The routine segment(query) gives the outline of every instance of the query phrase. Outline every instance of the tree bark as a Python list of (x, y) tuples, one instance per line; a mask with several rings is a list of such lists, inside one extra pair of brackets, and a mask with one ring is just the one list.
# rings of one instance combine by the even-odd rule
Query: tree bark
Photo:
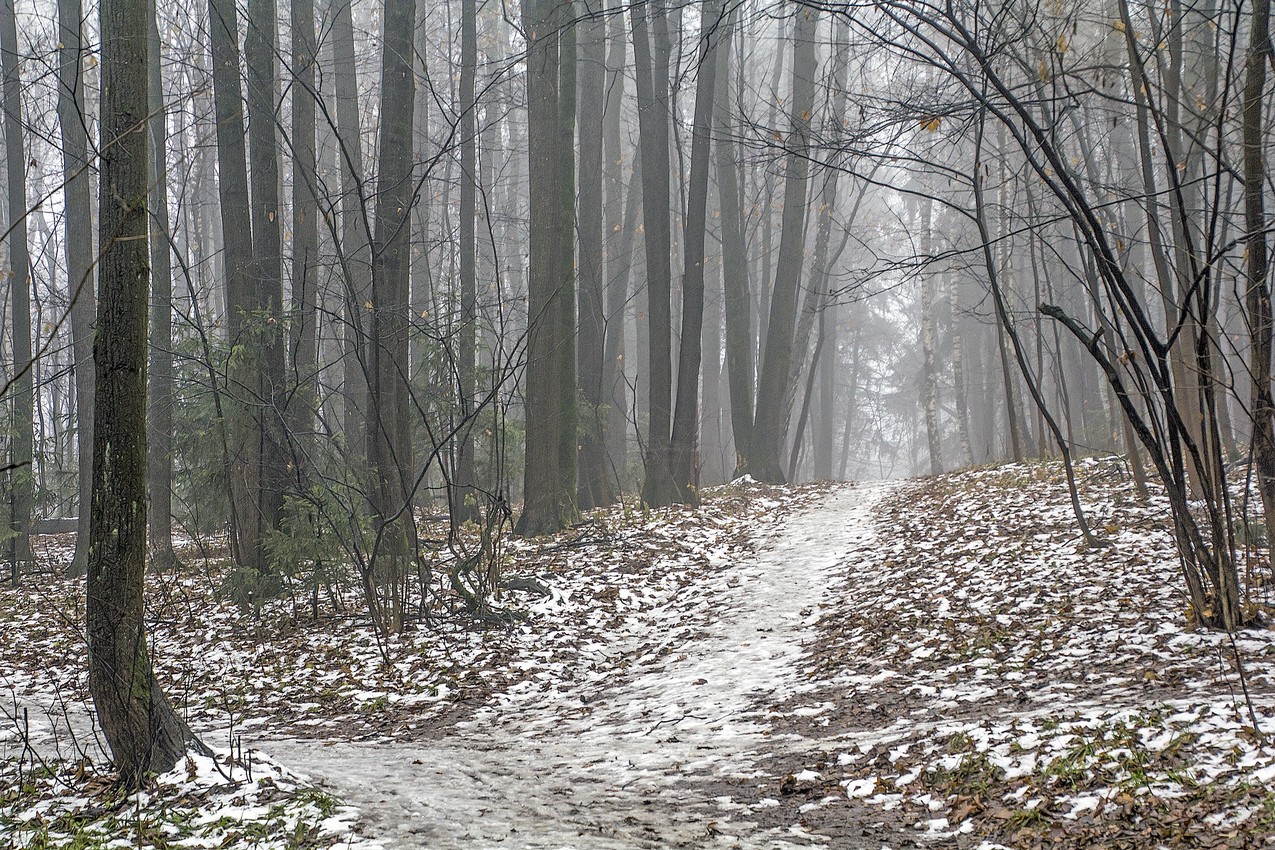
[(684, 222), (684, 270), (682, 284), (682, 307), (676, 402), (669, 456), (676, 500), (688, 504), (698, 503), (698, 444), (700, 417), (699, 383), (702, 353), (702, 331), (705, 291), (705, 251), (709, 176), (711, 168), (711, 128), (714, 108), (717, 65), (715, 55), (719, 40), (723, 5), (721, 0), (707, 0), (701, 8), (701, 45), (692, 131), (692, 147), (687, 212)]
[(152, 567), (169, 570), (177, 565), (172, 538), (172, 503), (174, 368), (172, 314), (172, 274), (170, 248), (171, 232), (168, 203), (166, 151), (167, 147), (167, 113), (164, 106), (161, 73), (161, 45), (157, 22), (152, 14), (148, 29), (148, 145), (150, 154), (148, 176), (150, 211), (151, 315), (149, 355), (149, 380), (147, 482), (149, 494), (147, 527)]
[(754, 413), (754, 343), (752, 337), (752, 300), (738, 176), (738, 147), (734, 135), (732, 115), (733, 93), (729, 83), (731, 62), (731, 37), (737, 25), (737, 12), (732, 11), (724, 27), (723, 46), (719, 50), (719, 74), (722, 83), (716, 111), (716, 165), (721, 208), (725, 323), (725, 350), (732, 433), (736, 454), (736, 460), (732, 478), (746, 474), (750, 467)]
[[(668, 449), (671, 437), (672, 394), (671, 323), (671, 229), (669, 209), (670, 171), (668, 108), (669, 64), (667, 41), (657, 32), (667, 24), (663, 0), (653, 0), (647, 8), (640, 4), (630, 5), (636, 77), (642, 171), (643, 210), (647, 287), (649, 409), (646, 440), (646, 471), (642, 491), (643, 502), (660, 505), (676, 500), (676, 488), (669, 465)], [(649, 29), (657, 30), (653, 40)]]
[(30, 311), (31, 273), (28, 246), (28, 212), (26, 194), (27, 159), (24, 146), (19, 56), (14, 0), (1, 0), (0, 5), (0, 69), (3, 75), (1, 96), (3, 100), (8, 224), (5, 242), (8, 246), (11, 323), (14, 376), (9, 392), (11, 396), (10, 419), (11, 447), (9, 486), (11, 502), (10, 523), (15, 536), (12, 543), (11, 558), (15, 580), (19, 580), (23, 569), (31, 560), (30, 538), (34, 495), (33, 463), (35, 409)]
[(85, 102), (81, 55), (83, 49), (82, 8), (79, 0), (59, 0), (59, 71), (58, 108), (64, 173), (65, 239), (76, 401), (76, 439), (78, 458), (78, 512), (76, 548), (70, 573), (82, 576), (87, 565), (92, 474), (92, 409), (95, 389), (92, 349), (96, 305), (92, 223), (91, 171), (88, 156), (88, 115)]
[(90, 662), (89, 688), (121, 782), (131, 788), (139, 786), (148, 773), (162, 773), (173, 767), (188, 747), (203, 749), (172, 708), (154, 676), (148, 651), (143, 606), (143, 585), (146, 557), (146, 384), (148, 277), (147, 238), (147, 140), (142, 128), (147, 116), (148, 3), (143, 0), (103, 0), (101, 7), (102, 57), (99, 301), (100, 309), (94, 352), (96, 375), (94, 457), (86, 615)]
[(387, 0), (385, 7), (381, 89), (381, 110), (372, 269), (372, 316), (368, 346), (371, 377), (366, 424), (369, 464), (372, 474), (372, 507), (379, 525), (379, 545), (373, 557), (379, 562), (378, 576), (383, 585), (384, 606), (379, 613), (382, 626), (393, 633), (402, 630), (405, 599), (401, 584), (407, 574), (407, 555), (416, 542), (412, 500), (415, 474), (410, 434), (408, 373), (409, 225), (414, 188), (412, 133), (414, 108), (413, 28), (415, 19), (415, 0)]
[(784, 483), (782, 441), (789, 413), (785, 400), (788, 394), (805, 234), (806, 191), (809, 165), (806, 151), (809, 141), (817, 66), (815, 44), (817, 13), (813, 8), (802, 7), (797, 11), (794, 32), (794, 51), (792, 105), (790, 117), (789, 155), (787, 161), (780, 247), (770, 307), (764, 356), (758, 386), (754, 431), (752, 475), (760, 481)]
[(579, 435), (578, 503), (582, 510), (614, 502), (605, 441), (606, 407), (610, 394), (605, 365), (606, 289), (603, 200), (604, 178), (603, 144), (606, 97), (605, 27), (600, 8), (590, 8), (586, 0), (586, 16), (583, 22), (579, 67), (579, 146), (578, 181), (579, 287), (577, 352), (579, 393), (584, 404)]
[(1257, 467), (1259, 488), (1265, 514), (1269, 552), (1275, 553), (1275, 476), (1275, 406), (1271, 386), (1272, 328), (1272, 304), (1270, 295), (1265, 203), (1266, 171), (1263, 152), (1263, 104), (1267, 65), (1271, 58), (1270, 29), (1270, 0), (1257, 0), (1253, 10), (1242, 103), (1242, 140), (1246, 242), (1246, 307), (1250, 337), (1252, 413), (1253, 421), (1252, 446)]

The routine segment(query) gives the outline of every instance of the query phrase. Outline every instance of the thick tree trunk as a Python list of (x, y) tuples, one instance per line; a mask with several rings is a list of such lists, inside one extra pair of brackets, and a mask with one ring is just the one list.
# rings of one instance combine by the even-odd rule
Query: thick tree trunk
[[(564, 387), (568, 372), (563, 362), (574, 363), (571, 249), (574, 230), (574, 197), (566, 197), (574, 185), (573, 175), (562, 166), (573, 153), (570, 143), (563, 151), (563, 111), (559, 98), (571, 98), (570, 113), (574, 113), (574, 90), (562, 92), (564, 82), (574, 83), (574, 68), (568, 73), (561, 66), (574, 61), (574, 49), (564, 45), (566, 14), (571, 9), (547, 0), (523, 0), (523, 21), (528, 40), (527, 77), (530, 213), (530, 274), (528, 286), (528, 337), (525, 385), (526, 434), (524, 472), (524, 508), (515, 530), (529, 536), (554, 532), (575, 521), (575, 433), (563, 400), (575, 393), (574, 375)], [(569, 438), (572, 445), (569, 460), (563, 448)]]
[(135, 130), (147, 117), (148, 3), (143, 0), (103, 0), (101, 7), (102, 53), (99, 301), (100, 309), (94, 352), (96, 375), (94, 458), (86, 615), (89, 650), (89, 689), (122, 784), (137, 788), (148, 773), (162, 773), (173, 767), (189, 746), (203, 749), (172, 708), (154, 676), (148, 651), (143, 606), (143, 583), (146, 559), (146, 383), (148, 279), (147, 236), (147, 136)]
[(15, 580), (31, 559), (30, 538), (34, 493), (33, 465), (35, 412), (30, 311), (31, 277), (28, 247), (28, 212), (26, 194), (27, 159), (24, 146), (19, 56), (14, 0), (0, 0), (0, 69), (3, 75), (1, 96), (3, 101), (8, 223), (5, 241), (8, 250), (12, 345), (14, 376), (10, 390), (11, 469), (9, 473), (10, 525), (15, 533), (10, 554)]
[(92, 476), (92, 408), (95, 391), (92, 352), (96, 305), (92, 223), (91, 171), (88, 156), (87, 115), (81, 61), (83, 39), (81, 3), (76, 0), (59, 0), (59, 72), (58, 107), (64, 174), (65, 240), (76, 399), (76, 438), (78, 458), (78, 514), (76, 548), (70, 573), (81, 576), (86, 570), (89, 538), (89, 511)]
[(817, 66), (815, 44), (817, 13), (813, 8), (801, 7), (796, 13), (790, 138), (788, 142), (790, 153), (787, 160), (781, 238), (763, 360), (758, 386), (754, 431), (752, 475), (759, 480), (781, 484), (785, 479), (782, 462), (782, 441), (789, 413), (785, 399), (790, 397), (788, 384), (791, 370), (794, 335), (804, 251), (806, 192), (809, 164), (806, 150), (809, 140)]
[(402, 584), (406, 577), (408, 554), (415, 545), (415, 527), (412, 503), (415, 472), (410, 435), (410, 405), (408, 381), (409, 218), (415, 186), (412, 162), (412, 136), (414, 105), (413, 32), (416, 0), (387, 0), (385, 7), (381, 89), (381, 111), (372, 270), (372, 317), (368, 348), (371, 379), (366, 424), (369, 464), (372, 474), (372, 507), (381, 529), (380, 544), (373, 556), (378, 563), (377, 577), (383, 594), (379, 616), (381, 625), (391, 632), (402, 629), (405, 600)]

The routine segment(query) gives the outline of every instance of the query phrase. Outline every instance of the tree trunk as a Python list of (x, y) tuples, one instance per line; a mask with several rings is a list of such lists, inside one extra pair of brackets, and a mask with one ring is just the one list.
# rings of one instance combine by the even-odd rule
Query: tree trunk
[(579, 436), (578, 504), (583, 509), (609, 504), (615, 499), (611, 491), (605, 441), (605, 406), (610, 395), (610, 387), (605, 378), (605, 292), (603, 190), (604, 185), (603, 142), (606, 73), (605, 52), (605, 25), (599, 9), (589, 9), (586, 1), (586, 18), (581, 24), (583, 35), (579, 65), (579, 151), (578, 177), (579, 291), (577, 351), (579, 392), (584, 405)]
[[(572, 100), (570, 112), (574, 113), (574, 91), (562, 92), (563, 82), (574, 83), (574, 70), (562, 69), (575, 50), (563, 44), (569, 7), (546, 0), (523, 0), (523, 21), (528, 40), (527, 63), (527, 88), (530, 224), (530, 271), (528, 287), (528, 337), (525, 388), (526, 432), (524, 474), (524, 508), (515, 530), (520, 534), (531, 536), (555, 532), (575, 520), (574, 429), (563, 403), (566, 395), (575, 396), (574, 377), (564, 387), (565, 361), (574, 364), (571, 319), (575, 313), (571, 294), (574, 197), (566, 198), (575, 179), (563, 166), (572, 153), (572, 145), (563, 146), (565, 108), (558, 102), (564, 97)], [(569, 469), (563, 449), (568, 438), (572, 444)]]
[(148, 3), (143, 0), (103, 0), (101, 7), (102, 59), (101, 107), (99, 313), (94, 352), (96, 375), (94, 455), (86, 615), (89, 650), (89, 689), (122, 784), (138, 788), (148, 773), (163, 773), (174, 766), (188, 747), (203, 749), (172, 708), (154, 676), (148, 652), (143, 605), (143, 585), (146, 557), (146, 382), (148, 278), (147, 239), (147, 138), (136, 129), (147, 117)]
[[(225, 282), (228, 344), (232, 347), (248, 345), (252, 334), (249, 321), (255, 306), (253, 302), (252, 260), (253, 252), (248, 186), (236, 6), (231, 0), (209, 0), (209, 18), (216, 125), (217, 168)], [(228, 409), (227, 435), (232, 559), (242, 565), (255, 565), (260, 537), (260, 519), (255, 500), (258, 489), (260, 444), (255, 440), (253, 389), (247, 359), (239, 356), (228, 365), (226, 382), (231, 397)]]
[(675, 501), (677, 486), (673, 483), (668, 454), (671, 432), (672, 369), (671, 356), (671, 230), (669, 210), (669, 136), (668, 109), (669, 63), (666, 40), (656, 36), (653, 52), (648, 22), (658, 31), (665, 25), (666, 13), (662, 0), (653, 0), (648, 8), (638, 4), (630, 5), (635, 62), (644, 204), (643, 209), (647, 286), (649, 412), (647, 426), (646, 471), (641, 498), (649, 504), (662, 505)]
[(719, 74), (722, 83), (716, 111), (717, 138), (716, 161), (721, 210), (725, 322), (725, 349), (732, 432), (737, 461), (731, 478), (746, 474), (750, 467), (754, 412), (754, 343), (752, 337), (752, 297), (748, 273), (747, 249), (744, 238), (742, 209), (738, 176), (738, 148), (733, 136), (732, 87), (729, 83), (731, 35), (737, 25), (737, 13), (733, 11), (724, 26), (723, 45), (719, 50)]
[(262, 571), (268, 566), (265, 548), (266, 533), (279, 528), (284, 492), (286, 485), (286, 439), (282, 433), (285, 402), (284, 335), (282, 305), (282, 254), (278, 151), (276, 120), (276, 0), (248, 0), (245, 43), (253, 253), (252, 282), (255, 291), (250, 299), (254, 312), (248, 345), (250, 365), (257, 373), (250, 386), (256, 386), (256, 397), (247, 400), (252, 406), (259, 467), (256, 496), (252, 500), (260, 516), (257, 535), (248, 548), (253, 566)]
[(1269, 552), (1275, 553), (1275, 405), (1271, 390), (1272, 317), (1264, 195), (1266, 174), (1263, 151), (1263, 103), (1267, 64), (1271, 57), (1270, 30), (1270, 0), (1257, 0), (1254, 7), (1245, 72), (1242, 121), (1244, 196), (1247, 257), (1246, 268), (1247, 287), (1245, 303), (1250, 334), (1253, 426), (1252, 443), (1266, 523)]
[(291, 0), (292, 99), (291, 140), (293, 158), (292, 199), (291, 313), (290, 340), (293, 373), (287, 400), (287, 421), (295, 462), (294, 477), (301, 478), (313, 450), (318, 380), (318, 285), (319, 251), (316, 116), (317, 103), (316, 82), (317, 48), (313, 0)]
[(380, 545), (373, 557), (379, 562), (378, 579), (382, 584), (383, 606), (379, 612), (381, 625), (393, 633), (402, 629), (405, 599), (401, 584), (407, 574), (407, 555), (416, 542), (412, 501), (415, 473), (410, 435), (408, 372), (409, 224), (414, 188), (414, 170), (412, 166), (412, 136), (414, 105), (413, 31), (416, 0), (387, 0), (385, 6), (375, 227), (372, 260), (372, 319), (368, 346), (371, 377), (366, 424), (369, 466), (372, 473), (372, 507), (380, 527)]
[(637, 232), (641, 201), (640, 160), (635, 156), (626, 201), (624, 179), (624, 147), (621, 134), (625, 71), (626, 41), (623, 14), (618, 14), (611, 17), (610, 50), (607, 60), (607, 79), (603, 142), (604, 148), (607, 292), (603, 382), (608, 410), (604, 425), (608, 484), (616, 493), (623, 485), (627, 466), (628, 386), (624, 361), (625, 341), (625, 320), (634, 241)]
[(476, 519), (478, 515), (475, 486), (475, 463), (473, 430), (470, 424), (476, 392), (477, 320), (477, 284), (476, 275), (477, 253), (477, 106), (475, 92), (477, 68), (477, 0), (461, 0), (461, 50), (458, 98), (460, 159), (458, 248), (459, 252), (460, 311), (457, 338), (457, 427), (454, 477), (448, 494), (451, 514), (457, 520)]
[(771, 298), (764, 357), (758, 385), (754, 432), (752, 475), (760, 481), (783, 483), (785, 479), (782, 463), (782, 440), (789, 413), (784, 398), (790, 397), (788, 384), (793, 353), (793, 341), (804, 252), (806, 192), (809, 164), (806, 151), (809, 140), (817, 66), (815, 46), (817, 11), (804, 7), (797, 10), (794, 31), (794, 51), (791, 132), (786, 170), (781, 239), (773, 292)]
[(172, 538), (172, 500), (174, 372), (172, 309), (171, 228), (168, 205), (166, 152), (167, 146), (167, 114), (164, 107), (161, 73), (161, 45), (157, 23), (152, 14), (148, 31), (148, 116), (150, 233), (151, 295), (148, 427), (150, 437), (148, 449), (147, 484), (149, 495), (147, 524), (151, 563), (157, 569), (171, 569), (177, 565)]
[(27, 159), (24, 146), (19, 56), (14, 0), (0, 0), (0, 68), (3, 74), (3, 99), (8, 225), (5, 242), (8, 246), (14, 376), (11, 387), (10, 430), (12, 443), (9, 474), (10, 524), (14, 533), (11, 554), (15, 579), (19, 579), (23, 568), (31, 561), (30, 536), (33, 510), (34, 484), (33, 474), (35, 413), (30, 310), (31, 277), (28, 247), (28, 212), (26, 196)]
[(91, 172), (88, 156), (88, 126), (81, 61), (82, 43), (82, 9), (79, 0), (60, 0), (58, 4), (59, 24), (59, 71), (58, 108), (64, 170), (65, 238), (76, 400), (76, 433), (78, 460), (78, 512), (76, 548), (70, 573), (80, 576), (86, 571), (89, 539), (89, 511), (92, 476), (92, 408), (95, 391), (92, 352), (96, 306), (92, 224)]
[(705, 250), (709, 178), (711, 167), (711, 127), (715, 102), (716, 58), (723, 7), (722, 0), (707, 0), (701, 7), (702, 46), (700, 51), (692, 133), (692, 145), (687, 212), (684, 224), (684, 270), (682, 284), (682, 308), (676, 403), (669, 454), (674, 493), (679, 502), (690, 504), (698, 503), (698, 489), (699, 383), (702, 353), (702, 330), (705, 290)]
[(351, 0), (331, 0), (331, 35), (336, 103), (336, 128), (341, 170), (340, 220), (341, 234), (339, 253), (345, 310), (344, 371), (345, 419), (343, 427), (347, 447), (354, 461), (365, 454), (366, 438), (363, 427), (367, 414), (367, 397), (370, 365), (367, 344), (369, 329), (369, 311), (366, 306), (371, 297), (371, 255), (369, 213), (364, 196), (365, 167), (363, 158), (359, 112), (359, 97), (351, 5)]

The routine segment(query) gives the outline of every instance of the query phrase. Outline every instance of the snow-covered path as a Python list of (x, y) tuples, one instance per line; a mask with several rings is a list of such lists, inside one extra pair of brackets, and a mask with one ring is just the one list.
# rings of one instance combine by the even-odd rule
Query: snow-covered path
[[(820, 602), (841, 565), (874, 540), (871, 509), (889, 488), (879, 484), (841, 488), (770, 533), (747, 559), (728, 566), (695, 590), (713, 595), (718, 614), (702, 636), (647, 666), (628, 668), (606, 691), (585, 691), (549, 702), (518, 694), (499, 699), (441, 739), (419, 743), (321, 743), (310, 741), (260, 741), (258, 746), (289, 767), (322, 781), (365, 815), (365, 834), (391, 848), (553, 848), (784, 847), (798, 836), (758, 824), (750, 808), (729, 800), (717, 783), (765, 779), (757, 765), (767, 754), (805, 749), (804, 739), (770, 734), (765, 707), (802, 688), (797, 663), (818, 619)], [(659, 618), (652, 618), (645, 642), (638, 633), (636, 645), (661, 641)]]

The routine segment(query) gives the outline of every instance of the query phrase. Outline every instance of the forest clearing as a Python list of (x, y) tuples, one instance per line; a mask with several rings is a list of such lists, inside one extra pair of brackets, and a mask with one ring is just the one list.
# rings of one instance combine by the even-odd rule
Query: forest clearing
[[(274, 600), (247, 614), (215, 595), (216, 561), (152, 577), (148, 618), (162, 671), (183, 713), (223, 760), (219, 773), (203, 760), (180, 766), (141, 795), (113, 807), (88, 721), (79, 599), (72, 582), (52, 577), (0, 592), (0, 611), (11, 626), (0, 659), (7, 688), (2, 828), (15, 846), (104, 846), (110, 837), (170, 847), (846, 847), (1265, 847), (1275, 841), (1275, 640), (1264, 595), (1250, 599), (1264, 614), (1234, 640), (1188, 623), (1160, 498), (1140, 502), (1117, 459), (1096, 459), (1078, 466), (1083, 503), (1108, 546), (1086, 548), (1076, 532), (1058, 464), (1010, 465), (915, 481), (787, 488), (738, 483), (706, 493), (701, 509), (608, 510), (557, 536), (510, 546), (510, 574), (535, 579), (503, 595), (499, 609), (519, 616), (479, 628), (454, 597), (430, 628), (403, 633), (379, 651), (373, 629), (322, 600), (317, 621), (306, 598)], [(72, 551), (56, 536), (45, 541), (49, 567)]]

